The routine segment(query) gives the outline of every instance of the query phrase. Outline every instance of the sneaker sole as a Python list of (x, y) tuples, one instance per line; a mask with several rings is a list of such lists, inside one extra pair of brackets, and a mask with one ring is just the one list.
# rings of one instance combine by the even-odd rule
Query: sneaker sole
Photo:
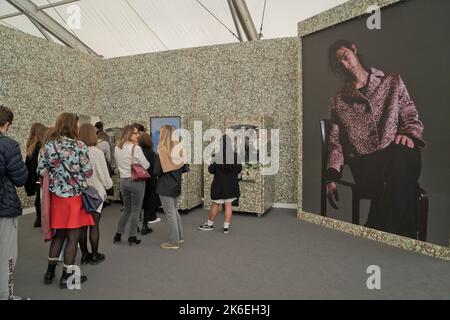
[(178, 247), (165, 247), (161, 246), (162, 249), (179, 249), (179, 245)]
[(199, 230), (204, 231), (213, 231), (214, 229), (213, 228), (209, 229), (210, 228), (207, 229), (199, 227), (198, 228)]

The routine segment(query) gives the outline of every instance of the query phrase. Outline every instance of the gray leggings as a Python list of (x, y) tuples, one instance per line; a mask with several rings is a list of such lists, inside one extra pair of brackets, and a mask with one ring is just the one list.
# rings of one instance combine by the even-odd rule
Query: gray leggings
[(18, 225), (18, 218), (0, 218), (0, 300), (6, 300), (13, 295), (14, 283), (13, 273), (17, 258), (17, 247)]
[(123, 208), (122, 213), (120, 217), (117, 229), (117, 233), (122, 234), (124, 233), (126, 225), (131, 216), (131, 220), (129, 228), (129, 237), (132, 237), (136, 236), (139, 222), (140, 210), (141, 212), (145, 189), (145, 181), (134, 181), (130, 178), (121, 178), (120, 181), (120, 189), (122, 194), (123, 202)]
[(167, 222), (168, 228), (169, 237), (168, 241), (172, 244), (178, 245), (179, 241), (184, 239), (183, 236), (183, 232), (182, 228), (181, 219), (177, 209), (178, 197), (169, 197), (159, 195), (163, 207)]

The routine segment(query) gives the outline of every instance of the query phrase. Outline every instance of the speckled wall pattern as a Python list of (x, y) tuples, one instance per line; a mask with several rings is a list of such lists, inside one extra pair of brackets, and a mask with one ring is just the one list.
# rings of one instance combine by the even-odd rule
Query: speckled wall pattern
[(297, 197), (296, 187), (297, 183), (296, 171), (292, 165), (297, 159), (297, 124), (292, 120), (296, 113), (297, 101), (297, 71), (295, 67), (298, 53), (296, 37), (259, 42), (213, 46), (118, 58), (104, 61), (104, 69), (105, 101), (109, 101), (109, 108), (120, 111), (103, 115), (105, 122), (116, 121), (126, 121), (132, 118), (138, 118), (148, 124), (150, 115), (174, 115), (195, 113), (203, 116), (205, 121), (204, 128), (210, 127), (222, 130), (224, 117), (236, 115), (243, 116), (266, 115), (274, 118), (274, 128), (281, 128), (280, 159), (280, 172), (275, 178), (276, 202), (296, 203)]
[[(20, 122), (16, 122), (9, 135), (20, 142), (23, 150), (30, 125), (37, 120), (49, 126), (61, 111), (68, 110), (101, 117), (107, 126), (121, 125), (137, 120), (148, 126), (150, 116), (159, 115), (163, 116), (195, 113), (204, 117), (206, 126), (221, 128), (225, 116), (266, 115), (274, 118), (274, 128), (281, 128), (280, 172), (275, 178), (275, 202), (297, 203), (297, 173), (292, 165), (297, 159), (297, 124), (292, 120), (296, 113), (297, 101), (297, 71), (296, 66), (298, 51), (297, 38), (287, 38), (240, 44), (221, 45), (101, 60), (6, 27), (0, 27), (1, 68), (0, 72), (1, 80), (0, 102), (12, 108)], [(32, 199), (24, 197), (24, 207), (32, 207)]]
[[(0, 103), (11, 108), (16, 116), (8, 135), (19, 142), (23, 153), (25, 150), (25, 143), (32, 123), (41, 122), (46, 125), (51, 125), (58, 114), (63, 111), (73, 111), (82, 114), (102, 113), (102, 108), (95, 102), (101, 90), (96, 82), (96, 76), (100, 72), (101, 60), (95, 58), (76, 51), (12, 29), (0, 26)], [(26, 197), (22, 187), (19, 191), (25, 207), (32, 207), (34, 198)]]

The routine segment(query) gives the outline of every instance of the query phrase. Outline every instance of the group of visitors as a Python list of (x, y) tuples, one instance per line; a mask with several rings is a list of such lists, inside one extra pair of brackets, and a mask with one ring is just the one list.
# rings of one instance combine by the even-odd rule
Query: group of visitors
[[(62, 260), (62, 274), (59, 281), (60, 288), (67, 288), (74, 269), (78, 247), (81, 252), (80, 264), (99, 264), (107, 258), (99, 251), (100, 235), (100, 222), (108, 190), (113, 189), (113, 157), (120, 179), (120, 191), (123, 204), (113, 243), (120, 243), (128, 223), (128, 242), (130, 246), (141, 244), (138, 238), (140, 213), (144, 212), (141, 234), (146, 235), (153, 231), (149, 225), (162, 221), (157, 217), (156, 210), (161, 204), (165, 214), (168, 228), (168, 239), (160, 244), (162, 249), (179, 249), (184, 237), (181, 219), (177, 206), (181, 191), (183, 173), (188, 172), (189, 168), (184, 159), (184, 152), (175, 136), (175, 127), (168, 125), (160, 127), (160, 140), (155, 154), (150, 136), (142, 125), (137, 123), (125, 126), (112, 154), (108, 136), (103, 130), (103, 123), (99, 122), (94, 125), (88, 123), (80, 124), (78, 116), (73, 113), (61, 113), (51, 128), (37, 122), (32, 125), (26, 145), (26, 157), (24, 162), (18, 143), (5, 135), (14, 120), (12, 110), (2, 106), (0, 110), (0, 177), (1, 181), (0, 198), (0, 299), (21, 299), (13, 294), (13, 272), (17, 255), (17, 217), (22, 214), (22, 206), (15, 188), (24, 186), (28, 196), (35, 196), (34, 204), (36, 212), (34, 227), (41, 227), (45, 241), (50, 242), (47, 269), (44, 275), (44, 284), (53, 284), (58, 264)], [(211, 193), (213, 202), (208, 220), (198, 228), (207, 231), (212, 230), (220, 203), (225, 205), (224, 233), (228, 233), (231, 216), (231, 202), (240, 196), (237, 175), (243, 167), (237, 164), (235, 156), (235, 163), (229, 164), (213, 161), (209, 167), (209, 172), (215, 175)], [(88, 187), (92, 188), (101, 200), (96, 210), (87, 209), (85, 201), (88, 196)], [(221, 151), (213, 159), (225, 159), (225, 151), (232, 145), (224, 136), (221, 142)], [(134, 174), (140, 169), (147, 172), (142, 177)], [(81, 274), (79, 283), (87, 282), (87, 276)]]

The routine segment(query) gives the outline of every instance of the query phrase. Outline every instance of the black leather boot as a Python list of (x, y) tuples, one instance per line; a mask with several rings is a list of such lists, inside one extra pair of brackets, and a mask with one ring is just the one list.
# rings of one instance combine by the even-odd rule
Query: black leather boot
[(148, 234), (153, 232), (153, 229), (148, 227), (147, 223), (144, 223), (141, 230), (141, 234), (144, 235)]
[(121, 234), (117, 233), (116, 233), (113, 240), (115, 242), (113, 243), (121, 242)]
[(87, 264), (92, 262), (92, 254), (90, 253), (87, 254), (89, 255), (83, 256), (81, 258), (80, 264), (83, 265)]
[(139, 240), (135, 237), (129, 237), (128, 240), (130, 246), (135, 245), (137, 245), (141, 243), (141, 240)]
[(98, 264), (104, 261), (105, 259), (105, 255), (101, 253), (94, 253), (92, 254), (91, 263), (93, 265)]
[(44, 276), (44, 283), (47, 285), (53, 284), (52, 283), (55, 276), (55, 270), (57, 265), (57, 261), (49, 261), (47, 271)]
[(37, 228), (41, 227), (41, 220), (37, 218), (36, 219), (33, 226), (35, 228)]

